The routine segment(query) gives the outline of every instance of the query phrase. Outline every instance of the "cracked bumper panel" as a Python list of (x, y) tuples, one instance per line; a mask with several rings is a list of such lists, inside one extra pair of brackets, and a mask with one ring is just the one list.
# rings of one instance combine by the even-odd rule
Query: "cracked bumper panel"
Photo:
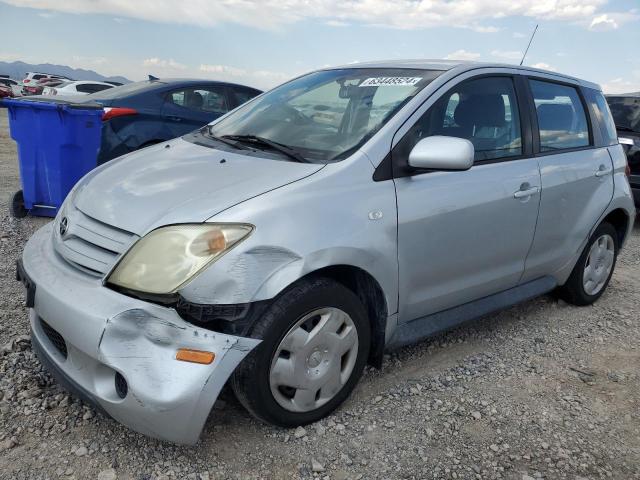
[[(240, 362), (259, 342), (253, 339), (226, 335), (195, 327), (181, 319), (175, 311), (128, 297), (103, 287), (99, 279), (89, 277), (72, 268), (54, 253), (50, 239), (52, 223), (39, 230), (29, 241), (23, 255), (24, 269), (36, 286), (34, 307), (30, 312), (32, 331), (39, 345), (39, 352), (56, 372), (116, 420), (144, 434), (173, 442), (191, 444), (196, 442), (214, 402), (229, 376)], [(214, 362), (207, 365), (175, 361), (176, 351), (181, 348), (209, 351), (215, 354)], [(62, 336), (66, 345), (66, 358), (43, 328), (43, 321)], [(115, 386), (116, 371), (127, 381), (127, 395), (121, 399)]]

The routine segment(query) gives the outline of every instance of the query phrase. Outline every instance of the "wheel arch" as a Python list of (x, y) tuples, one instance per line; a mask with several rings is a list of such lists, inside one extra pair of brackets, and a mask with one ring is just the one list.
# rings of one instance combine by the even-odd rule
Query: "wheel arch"
[(608, 223), (612, 225), (616, 231), (618, 236), (617, 240), (619, 249), (623, 245), (627, 237), (629, 230), (631, 219), (627, 212), (621, 208), (617, 208), (608, 213), (602, 220), (600, 223)]
[(371, 330), (371, 345), (368, 363), (377, 368), (381, 368), (385, 343), (385, 334), (388, 315), (388, 305), (382, 288), (376, 279), (364, 269), (351, 265), (342, 264), (323, 267), (308, 273), (297, 281), (319, 276), (327, 278), (341, 284), (356, 294), (365, 307)]

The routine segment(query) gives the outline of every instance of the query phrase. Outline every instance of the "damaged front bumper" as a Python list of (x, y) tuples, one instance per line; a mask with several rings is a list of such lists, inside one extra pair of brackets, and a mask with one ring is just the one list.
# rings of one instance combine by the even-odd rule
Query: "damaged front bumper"
[[(235, 368), (260, 341), (254, 339), (227, 335), (196, 327), (182, 319), (174, 310), (125, 296), (103, 286), (100, 279), (91, 277), (70, 266), (54, 252), (51, 240), (52, 223), (38, 231), (28, 242), (23, 255), (23, 274), (33, 286), (33, 306), (30, 310), (33, 346), (43, 363), (67, 388), (75, 391), (81, 398), (95, 404), (118, 421), (141, 433), (171, 442), (191, 444), (197, 441), (208, 415), (220, 391)], [(175, 359), (177, 350), (182, 348), (214, 352), (215, 358), (210, 365), (183, 362)]]

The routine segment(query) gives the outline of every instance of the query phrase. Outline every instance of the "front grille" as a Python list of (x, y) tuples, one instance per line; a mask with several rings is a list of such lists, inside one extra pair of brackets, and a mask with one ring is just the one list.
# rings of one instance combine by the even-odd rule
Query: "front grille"
[(40, 322), (42, 329), (50, 341), (53, 345), (66, 360), (68, 353), (66, 343), (63, 337), (54, 329), (44, 321), (40, 318)]
[[(87, 273), (97, 276), (102, 276), (109, 271), (123, 252), (137, 239), (136, 235), (103, 223), (88, 216), (73, 207), (69, 207), (57, 217), (54, 227), (54, 246), (57, 253), (71, 265)], [(60, 221), (66, 217), (66, 230), (64, 234), (60, 234)]]

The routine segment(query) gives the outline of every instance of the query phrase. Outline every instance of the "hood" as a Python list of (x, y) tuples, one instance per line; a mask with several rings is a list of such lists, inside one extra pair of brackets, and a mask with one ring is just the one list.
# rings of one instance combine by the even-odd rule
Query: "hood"
[(84, 178), (75, 190), (73, 200), (76, 207), (88, 216), (112, 226), (140, 235), (160, 226), (178, 223), (199, 223), (228, 208), (249, 199), (308, 176), (320, 170), (325, 165), (297, 163), (279, 159), (261, 158), (200, 146), (181, 139), (176, 139), (132, 153), (110, 162), (93, 171)]

